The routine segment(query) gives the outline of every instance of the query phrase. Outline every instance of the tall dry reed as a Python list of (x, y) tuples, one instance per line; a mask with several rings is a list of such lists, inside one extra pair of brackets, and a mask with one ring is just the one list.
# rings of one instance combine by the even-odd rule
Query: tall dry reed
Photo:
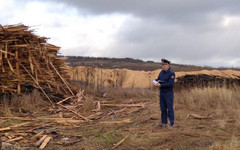
[(0, 99), (0, 116), (12, 116), (26, 113), (30, 113), (35, 112), (43, 108), (44, 107), (50, 105), (46, 102), (45, 102), (40, 94), (37, 90), (34, 90), (31, 94), (15, 95), (10, 98), (8, 98), (5, 96)]
[(198, 88), (194, 88), (181, 91), (175, 93), (175, 101), (176, 105), (180, 105), (185, 108), (194, 111), (200, 111), (208, 113), (213, 113), (217, 118), (222, 119), (233, 119), (237, 121), (240, 125), (240, 88), (239, 86), (235, 86), (231, 88), (221, 87), (214, 87)]

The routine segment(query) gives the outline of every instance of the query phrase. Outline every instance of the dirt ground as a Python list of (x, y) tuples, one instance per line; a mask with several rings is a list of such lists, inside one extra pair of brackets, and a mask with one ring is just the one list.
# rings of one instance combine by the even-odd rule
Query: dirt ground
[[(240, 143), (239, 139), (240, 135), (240, 128), (237, 124), (237, 120), (231, 119), (231, 116), (224, 119), (211, 109), (207, 110), (196, 110), (186, 107), (186, 103), (179, 102), (180, 95), (175, 96), (175, 128), (164, 128), (158, 127), (160, 120), (160, 115), (157, 92), (154, 98), (119, 98), (115, 99), (107, 98), (94, 98), (89, 102), (85, 102), (81, 110), (81, 114), (88, 116), (94, 112), (95, 106), (91, 105), (96, 101), (103, 103), (122, 104), (144, 104), (145, 107), (111, 107), (101, 106), (101, 109), (97, 110), (94, 114), (101, 114), (89, 121), (72, 124), (49, 122), (49, 120), (38, 120), (29, 127), (32, 133), (38, 130), (43, 130), (53, 137), (46, 147), (45, 150), (54, 150), (58, 149), (65, 150), (109, 150), (113, 149), (126, 150), (194, 150), (201, 150), (240, 149)], [(18, 123), (27, 122), (16, 119), (3, 119), (0, 127), (4, 127)], [(50, 117), (58, 116), (61, 112), (47, 113), (38, 115)], [(196, 114), (204, 116), (210, 116), (205, 119), (196, 119), (189, 114)], [(8, 134), (13, 134), (14, 130), (5, 132), (1, 132), (1, 136)], [(115, 149), (114, 146), (122, 140), (124, 140)], [(41, 124), (40, 128), (39, 125), (34, 131), (34, 125), (38, 124)], [(33, 146), (25, 149), (38, 149)], [(16, 144), (21, 146), (21, 142)], [(24, 131), (25, 135), (28, 132)]]
[[(79, 128), (67, 130), (70, 135), (81, 136), (83, 140), (74, 145), (66, 146), (52, 144), (46, 149), (84, 149), (88, 150), (93, 149), (112, 149), (113, 146), (126, 136), (128, 137), (117, 149), (128, 150), (133, 149), (144, 150), (150, 149), (163, 150), (189, 150), (212, 149), (217, 149), (221, 143), (230, 149), (236, 149), (240, 148), (238, 144), (233, 141), (235, 137), (239, 137), (240, 128), (232, 126), (232, 122), (227, 122), (227, 128), (223, 128), (217, 123), (219, 118), (209, 119), (201, 119), (203, 120), (187, 118), (187, 115), (192, 113), (201, 114), (212, 113), (210, 112), (198, 112), (182, 109), (181, 105), (176, 106), (175, 110), (176, 118), (176, 124), (174, 128), (162, 128), (158, 127), (160, 120), (160, 113), (157, 99), (147, 99), (143, 100), (136, 100), (133, 102), (142, 102), (146, 103), (146, 108), (139, 109), (133, 108), (128, 109), (126, 112), (121, 113), (117, 113), (103, 120), (119, 120), (130, 119), (132, 123), (110, 124), (99, 124), (99, 121), (94, 121), (82, 124)], [(59, 131), (66, 133), (66, 129), (60, 128)], [(222, 149), (221, 145), (219, 149)]]

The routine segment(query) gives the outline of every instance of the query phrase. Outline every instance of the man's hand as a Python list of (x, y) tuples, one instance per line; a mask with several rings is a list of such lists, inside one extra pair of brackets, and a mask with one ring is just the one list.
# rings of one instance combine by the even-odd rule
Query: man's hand
[(159, 87), (160, 87), (160, 83), (155, 80), (152, 81), (152, 82), (154, 86)]

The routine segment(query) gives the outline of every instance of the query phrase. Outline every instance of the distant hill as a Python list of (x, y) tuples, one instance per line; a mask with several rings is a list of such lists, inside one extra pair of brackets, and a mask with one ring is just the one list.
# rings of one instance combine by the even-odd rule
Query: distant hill
[[(70, 64), (69, 65), (73, 67), (80, 66), (89, 66), (93, 67), (110, 69), (119, 68), (121, 69), (124, 68), (132, 70), (138, 70), (151, 71), (156, 70), (161, 68), (161, 64), (160, 62), (148, 61), (144, 61), (139, 59), (125, 58), (113, 58), (99, 57), (95, 57), (75, 56), (65, 56), (69, 58), (65, 61)], [(215, 68), (209, 67), (205, 67), (190, 65), (174, 64), (174, 63), (170, 65), (172, 69), (177, 72), (180, 71), (193, 71), (204, 70), (208, 70), (217, 69)], [(225, 68), (217, 68), (220, 69), (227, 69)], [(240, 70), (238, 69), (233, 69), (236, 70)]]

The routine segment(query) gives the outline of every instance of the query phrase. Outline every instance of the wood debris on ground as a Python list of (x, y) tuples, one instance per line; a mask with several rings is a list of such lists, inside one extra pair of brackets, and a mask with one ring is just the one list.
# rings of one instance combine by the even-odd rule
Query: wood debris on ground
[(200, 119), (211, 119), (212, 117), (212, 115), (207, 115), (205, 116), (197, 114), (189, 114), (188, 113), (187, 118)]
[[(113, 125), (128, 124), (133, 122), (127, 116), (128, 114), (145, 109), (145, 103), (135, 103), (131, 100), (125, 102), (124, 104), (119, 101), (115, 101), (110, 100), (108, 101), (99, 99), (93, 100), (96, 98), (85, 96), (82, 94), (76, 94), (79, 96), (73, 96), (65, 98), (56, 103), (56, 107), (49, 107), (49, 114), (44, 116), (41, 114), (36, 113), (30, 116), (26, 114), (27, 117), (18, 117), (14, 116), (4, 117), (0, 117), (1, 120), (9, 121), (14, 120), (20, 122), (9, 126), (2, 126), (0, 123), (0, 136), (2, 141), (6, 143), (17, 145), (21, 147), (36, 147), (40, 149), (44, 149), (50, 143), (54, 141), (54, 144), (67, 145), (76, 143), (81, 142), (83, 137), (79, 136), (78, 137), (74, 136), (70, 137), (61, 132), (56, 128), (79, 128), (83, 123), (90, 122), (95, 122), (100, 124)], [(86, 112), (83, 111), (86, 106), (86, 100), (94, 106)], [(118, 143), (113, 147), (118, 147), (126, 138)]]
[(128, 134), (127, 136), (126, 136), (120, 141), (111, 148), (114, 149), (115, 149), (125, 141), (129, 136)]

